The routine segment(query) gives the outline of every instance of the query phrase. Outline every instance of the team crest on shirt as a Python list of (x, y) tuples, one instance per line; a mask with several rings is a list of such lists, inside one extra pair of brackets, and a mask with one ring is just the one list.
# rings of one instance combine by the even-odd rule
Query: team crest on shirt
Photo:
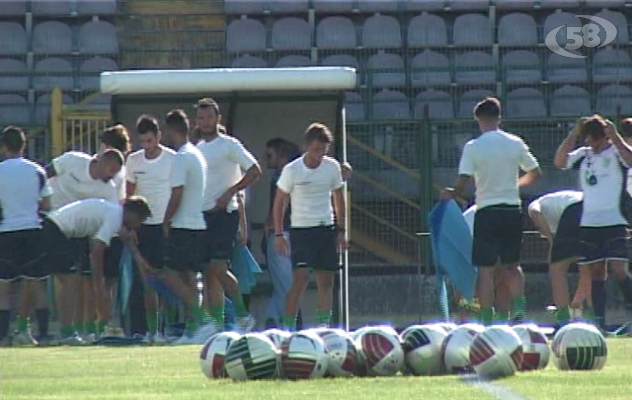
[(605, 157), (603, 161), (604, 168), (609, 168), (610, 165), (612, 160), (611, 159), (610, 157)]

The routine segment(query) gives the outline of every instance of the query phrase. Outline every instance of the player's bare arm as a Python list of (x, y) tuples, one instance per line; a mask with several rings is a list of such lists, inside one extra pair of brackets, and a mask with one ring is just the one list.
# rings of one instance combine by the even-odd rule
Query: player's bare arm
[(275, 242), (275, 246), (277, 250), (280, 254), (289, 254), (287, 244), (284, 237), (283, 232), (283, 222), (285, 214), (287, 201), (289, 198), (289, 194), (278, 188), (274, 199), (273, 214), (274, 224)]
[(49, 164), (45, 166), (45, 171), (48, 178), (52, 178), (58, 175), (57, 174), (57, 173), (53, 164), (54, 163), (49, 163)]
[(262, 173), (260, 166), (256, 163), (249, 168), (243, 176), (242, 179), (230, 188), (218, 199), (217, 199), (215, 207), (212, 209), (215, 210), (226, 209), (231, 199), (239, 192), (258, 180), (261, 177)]
[(615, 126), (611, 121), (607, 120), (606, 122), (608, 126), (605, 128), (605, 132), (606, 136), (610, 139), (611, 143), (615, 146), (619, 155), (628, 166), (632, 166), (632, 149), (625, 141), (618, 132)]
[(128, 181), (126, 181), (126, 193), (127, 197), (134, 195), (136, 191), (136, 184)]
[(466, 190), (470, 184), (472, 180), (472, 176), (462, 174), (458, 176), (453, 188), (449, 187), (443, 189), (441, 193), (441, 197), (445, 199), (449, 199), (460, 198)]
[(554, 160), (554, 164), (556, 168), (562, 169), (566, 168), (568, 158), (568, 154), (575, 148), (577, 140), (578, 140), (581, 127), (585, 118), (581, 118), (577, 120), (575, 125), (568, 135), (562, 143), (558, 148), (556, 152)]
[(40, 211), (46, 212), (51, 210), (51, 197), (49, 196), (45, 196), (47, 197), (42, 197), (39, 202), (39, 207)]
[(168, 237), (171, 226), (171, 221), (173, 217), (179, 208), (182, 200), (184, 186), (173, 187), (165, 215), (163, 226), (163, 231), (166, 237)]
[(542, 174), (541, 168), (537, 167), (536, 168), (532, 170), (527, 172), (519, 178), (518, 182), (518, 186), (522, 188), (523, 187), (528, 186), (534, 183), (541, 178)]
[(348, 247), (348, 236), (346, 230), (346, 208), (343, 190), (345, 190), (341, 187), (332, 191), (332, 193), (334, 208), (337, 224), (336, 228), (338, 232), (338, 246), (340, 251), (345, 251)]

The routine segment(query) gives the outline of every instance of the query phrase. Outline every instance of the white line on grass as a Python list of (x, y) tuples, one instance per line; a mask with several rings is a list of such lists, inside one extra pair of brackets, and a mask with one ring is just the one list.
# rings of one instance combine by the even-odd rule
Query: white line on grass
[(474, 375), (469, 375), (462, 378), (463, 382), (471, 385), (485, 392), (491, 396), (499, 400), (532, 400), (515, 392), (501, 384), (481, 379)]

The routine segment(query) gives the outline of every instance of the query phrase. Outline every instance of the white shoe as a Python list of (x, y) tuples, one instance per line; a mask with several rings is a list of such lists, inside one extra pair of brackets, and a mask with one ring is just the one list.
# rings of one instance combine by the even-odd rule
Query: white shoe
[(59, 340), (59, 344), (63, 346), (81, 346), (85, 345), (85, 342), (77, 335), (76, 334), (72, 334), (72, 335), (66, 337)]
[(168, 344), (168, 340), (162, 335), (164, 334), (157, 332), (159, 333), (157, 333), (153, 335), (153, 344), (156, 346), (163, 346)]
[(194, 344), (205, 344), (208, 339), (216, 333), (218, 332), (216, 326), (212, 323), (207, 323), (200, 326), (196, 331), (191, 338)]
[(28, 331), (24, 332), (16, 332), (13, 338), (12, 345), (16, 347), (31, 347), (38, 346), (38, 342), (34, 339), (29, 329)]
[(185, 333), (179, 338), (171, 343), (173, 345), (179, 346), (180, 345), (188, 345), (197, 344), (193, 339), (193, 337), (188, 335)]
[(115, 337), (124, 338), (125, 336), (124, 332), (123, 331), (120, 327), (116, 327), (108, 324), (104, 329), (104, 331), (102, 335), (102, 337)]
[(236, 317), (235, 320), (235, 327), (237, 332), (241, 334), (247, 333), (251, 331), (254, 327), (256, 323), (256, 322), (253, 316), (249, 314), (247, 316), (241, 317)]
[(92, 333), (88, 334), (87, 334), (81, 337), (85, 344), (86, 345), (92, 345), (97, 342), (98, 339), (96, 334)]

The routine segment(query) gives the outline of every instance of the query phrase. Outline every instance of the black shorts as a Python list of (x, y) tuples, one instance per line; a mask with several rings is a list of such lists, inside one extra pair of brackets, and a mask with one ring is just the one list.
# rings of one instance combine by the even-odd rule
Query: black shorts
[(19, 231), (0, 233), (0, 281), (10, 281), (21, 278), (36, 279), (44, 279), (48, 274), (41, 260), (43, 256), (42, 242), (41, 238), (43, 234), (41, 229), (31, 229)]
[(44, 219), (42, 223), (42, 243), (44, 251), (44, 256), (42, 261), (47, 272), (51, 274), (62, 274), (77, 273), (78, 269), (77, 266), (80, 259), (80, 244), (85, 243), (78, 240), (74, 240), (68, 239), (65, 235), (54, 222), (48, 219)]
[(207, 211), (203, 213), (207, 228), (207, 236), (206, 261), (215, 260), (226, 261), (232, 258), (234, 243), (238, 231), (239, 223), (239, 216), (238, 211), (229, 212), (223, 211)]
[[(118, 279), (120, 275), (120, 262), (122, 254), (123, 246), (122, 242), (119, 237), (111, 238), (110, 245), (105, 249), (103, 266), (104, 270), (104, 277), (111, 279)], [(90, 239), (84, 239), (87, 246), (87, 262), (81, 261), (82, 271), (84, 276), (92, 276), (92, 266), (90, 260), (90, 254), (89, 245)]]
[(623, 225), (599, 227), (580, 227), (580, 243), (581, 259), (577, 262), (580, 264), (590, 264), (602, 261), (628, 261), (627, 244), (628, 240), (627, 235), (627, 227)]
[(559, 221), (558, 227), (552, 242), (550, 256), (550, 262), (553, 263), (581, 256), (580, 245), (580, 223), (583, 206), (583, 202), (578, 202), (567, 207), (562, 214)]
[(206, 238), (207, 238), (205, 230), (194, 230), (173, 228), (167, 240), (168, 245), (165, 260), (165, 266), (172, 270), (180, 272), (194, 271), (198, 271), (202, 265), (208, 261), (205, 256), (205, 250), (207, 243)]
[(291, 228), (290, 233), (290, 242), (292, 262), (295, 268), (311, 268), (315, 270), (319, 270), (335, 272), (340, 269), (337, 247), (337, 232), (335, 226), (324, 226), (322, 227), (298, 228)]
[(164, 265), (165, 250), (167, 243), (164, 236), (162, 225), (142, 225), (138, 235), (138, 246), (140, 253), (153, 269), (161, 269)]
[(499, 262), (502, 264), (514, 264), (519, 262), (522, 242), (522, 212), (520, 206), (504, 205), (496, 205), (483, 208), (476, 212), (474, 223), (474, 233), (472, 253), (472, 260), (473, 264), (479, 267), (493, 267)]

